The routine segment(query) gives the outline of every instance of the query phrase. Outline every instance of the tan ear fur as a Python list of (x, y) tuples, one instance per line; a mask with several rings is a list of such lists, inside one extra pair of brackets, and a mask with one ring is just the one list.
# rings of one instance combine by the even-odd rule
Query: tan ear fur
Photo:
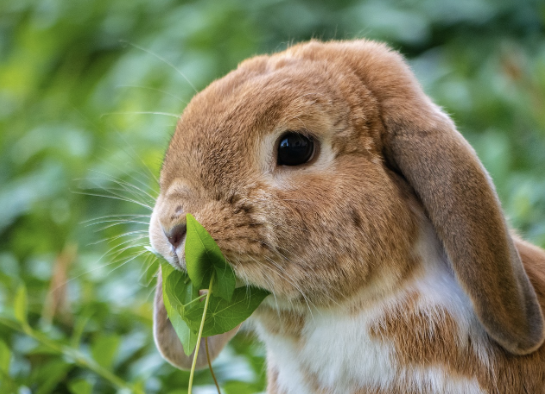
[(488, 334), (506, 350), (519, 355), (531, 353), (541, 346), (545, 335), (542, 311), (506, 225), (494, 187), (472, 148), (458, 132), (453, 123), (424, 93), (400, 55), (382, 44), (361, 40), (360, 41), (323, 43), (314, 42), (293, 47), (290, 52), (300, 57), (337, 64), (341, 71), (354, 73), (378, 100), (385, 132), (382, 137), (383, 150), (388, 163), (407, 179), (422, 202), (444, 246), (459, 282), (471, 301), (475, 312)]
[[(193, 362), (193, 354), (189, 357), (185, 355), (182, 345), (172, 325), (168, 319), (167, 313), (163, 302), (162, 281), (162, 274), (159, 273), (157, 281), (156, 292), (154, 301), (153, 328), (154, 339), (157, 347), (164, 358), (175, 367), (185, 370), (190, 370)], [(209, 351), (211, 362), (216, 358), (226, 345), (237, 333), (240, 326), (224, 334), (213, 336), (208, 338)], [(204, 339), (202, 339), (196, 365), (197, 370), (208, 366)]]

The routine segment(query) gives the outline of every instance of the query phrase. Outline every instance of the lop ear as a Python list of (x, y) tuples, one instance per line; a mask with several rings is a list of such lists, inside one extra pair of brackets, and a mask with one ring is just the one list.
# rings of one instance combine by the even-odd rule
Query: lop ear
[[(193, 354), (189, 357), (185, 355), (182, 345), (167, 315), (163, 300), (162, 281), (161, 271), (158, 276), (154, 302), (153, 325), (153, 332), (156, 345), (162, 356), (171, 364), (179, 369), (190, 370), (192, 365), (193, 358)], [(229, 341), (237, 333), (240, 326), (235, 327), (237, 328), (223, 334), (213, 336), (208, 338), (209, 346), (210, 361), (214, 360)], [(204, 339), (202, 339), (196, 365), (197, 370), (208, 366)]]
[(471, 147), (456, 129), (452, 121), (424, 93), (400, 55), (382, 44), (363, 40), (320, 44), (315, 42), (295, 49), (310, 58), (339, 63), (338, 67), (355, 74), (377, 99), (385, 131), (382, 137), (384, 154), (389, 163), (400, 171), (412, 186), (422, 202), (445, 248), (459, 282), (472, 302), (475, 313), (489, 335), (506, 350), (517, 355), (528, 354), (540, 347), (545, 336), (543, 317), (538, 301), (507, 228), (493, 184)]

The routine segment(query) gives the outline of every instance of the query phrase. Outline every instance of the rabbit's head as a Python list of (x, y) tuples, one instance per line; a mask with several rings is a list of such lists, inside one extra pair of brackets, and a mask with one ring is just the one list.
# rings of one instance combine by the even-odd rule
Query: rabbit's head
[(241, 281), (270, 290), (277, 302), (291, 308), (300, 305), (332, 306), (364, 290), (377, 295), (391, 290), (410, 275), (417, 257), (412, 254), (420, 231), (414, 207), (422, 205), (443, 244), (457, 278), (472, 303), (475, 313), (490, 336), (511, 353), (524, 354), (540, 346), (544, 335), (542, 313), (506, 227), (493, 186), (475, 154), (445, 114), (426, 97), (401, 57), (381, 44), (362, 40), (349, 42), (311, 43), (294, 46), (282, 53), (250, 59), (194, 97), (182, 115), (167, 152), (160, 178), (161, 192), (152, 215), (150, 234), (152, 245), (177, 267), (184, 269), (185, 213), (192, 213), (212, 235)]

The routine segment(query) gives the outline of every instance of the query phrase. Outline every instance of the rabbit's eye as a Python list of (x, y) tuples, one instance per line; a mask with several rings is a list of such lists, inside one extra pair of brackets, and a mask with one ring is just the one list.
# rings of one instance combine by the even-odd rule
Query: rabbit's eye
[(277, 162), (278, 165), (295, 166), (301, 165), (307, 163), (312, 158), (314, 151), (314, 140), (311, 138), (299, 133), (293, 132), (287, 132), (279, 139)]

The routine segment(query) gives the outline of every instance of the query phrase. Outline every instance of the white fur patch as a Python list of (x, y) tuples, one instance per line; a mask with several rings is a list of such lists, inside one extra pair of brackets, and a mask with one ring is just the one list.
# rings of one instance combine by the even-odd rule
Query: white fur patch
[(418, 390), (425, 393), (462, 394), (485, 394), (486, 392), (481, 389), (476, 378), (470, 379), (458, 378), (450, 376), (449, 372), (444, 370), (439, 367), (433, 367), (425, 369), (414, 369), (402, 371), (401, 375), (405, 377), (407, 381), (411, 383), (410, 391), (414, 392)]
[(265, 328), (258, 326), (258, 333), (267, 346), (269, 360), (274, 364), (279, 372), (278, 384), (287, 393), (312, 393), (316, 391), (315, 386), (332, 388), (332, 393), (349, 393), (353, 387), (362, 384), (379, 385), (384, 378), (392, 378), (394, 373), (389, 355), (391, 350), (388, 346), (369, 337), (365, 329), (373, 320), (373, 315), (348, 316), (342, 313), (313, 311), (313, 317), (308, 320), (302, 333), (304, 343), (302, 347), (291, 338), (269, 335)]

